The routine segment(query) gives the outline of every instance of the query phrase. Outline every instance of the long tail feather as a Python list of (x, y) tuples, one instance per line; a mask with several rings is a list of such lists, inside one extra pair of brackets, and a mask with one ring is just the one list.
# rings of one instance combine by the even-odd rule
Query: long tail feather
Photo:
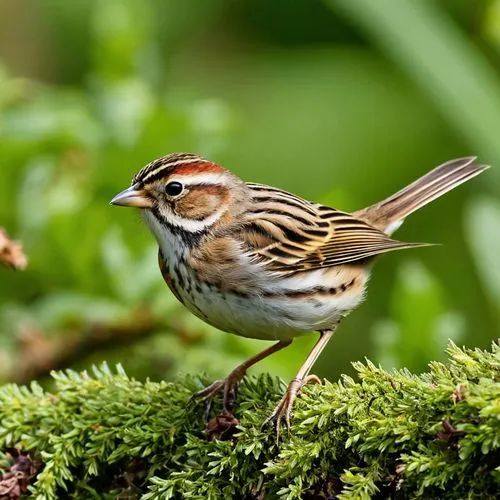
[(353, 214), (385, 232), (390, 234), (396, 230), (407, 216), (466, 181), (478, 175), (489, 167), (475, 163), (477, 157), (467, 157), (449, 161), (437, 167), (430, 172), (388, 198), (376, 204), (361, 210)]

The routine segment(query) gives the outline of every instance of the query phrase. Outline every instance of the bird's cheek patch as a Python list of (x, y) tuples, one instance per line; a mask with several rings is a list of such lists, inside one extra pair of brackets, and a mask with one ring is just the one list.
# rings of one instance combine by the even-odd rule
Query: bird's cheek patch
[(217, 212), (225, 202), (226, 196), (226, 190), (218, 186), (200, 186), (198, 187), (190, 187), (189, 193), (176, 202), (176, 212), (183, 217), (194, 220), (203, 220)]

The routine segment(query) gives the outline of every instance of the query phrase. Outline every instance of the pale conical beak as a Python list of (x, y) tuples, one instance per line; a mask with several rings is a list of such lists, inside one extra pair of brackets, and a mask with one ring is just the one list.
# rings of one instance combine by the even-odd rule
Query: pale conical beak
[(110, 202), (110, 204), (115, 205), (131, 207), (142, 208), (151, 208), (153, 204), (152, 200), (148, 197), (146, 191), (139, 189), (135, 189), (133, 186), (117, 194)]

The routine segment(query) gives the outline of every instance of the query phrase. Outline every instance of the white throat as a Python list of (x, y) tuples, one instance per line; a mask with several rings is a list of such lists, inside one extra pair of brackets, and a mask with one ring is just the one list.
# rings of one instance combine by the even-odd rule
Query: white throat
[(180, 259), (181, 257), (188, 249), (180, 236), (173, 233), (168, 227), (164, 225), (148, 210), (142, 210), (141, 214), (144, 220), (154, 235), (157, 241), (163, 256), (170, 262), (174, 262)]

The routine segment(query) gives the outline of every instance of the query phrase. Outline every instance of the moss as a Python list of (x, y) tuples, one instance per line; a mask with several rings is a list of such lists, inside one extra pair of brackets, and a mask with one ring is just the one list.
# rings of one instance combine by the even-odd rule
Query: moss
[[(44, 391), (36, 382), (27, 387), (8, 385), (0, 389), (0, 448), (6, 451), (16, 448), (42, 464), (28, 486), (31, 498), (46, 499), (66, 497), (81, 498), (163, 499), (188, 497), (201, 499), (242, 498), (340, 498), (400, 497), (495, 498), (500, 488), (500, 348), (495, 343), (491, 351), (460, 349), (453, 344), (448, 348), (448, 363), (432, 363), (428, 372), (417, 376), (405, 370), (387, 372), (369, 362), (355, 364), (359, 380), (344, 376), (339, 382), (307, 387), (295, 405), (291, 436), (285, 435), (278, 445), (272, 428), (260, 429), (260, 425), (276, 403), (284, 387), (282, 383), (266, 375), (248, 378), (241, 386), (236, 413), (241, 422), (238, 430), (229, 441), (208, 441), (204, 433), (204, 404), (190, 402), (190, 394), (207, 382), (189, 376), (174, 383), (139, 382), (128, 377), (119, 366), (114, 373), (105, 365), (93, 369), (93, 374), (71, 372), (53, 373), (57, 388), (51, 393)], [(4, 452), (0, 465), (7, 471), (8, 454)]]

